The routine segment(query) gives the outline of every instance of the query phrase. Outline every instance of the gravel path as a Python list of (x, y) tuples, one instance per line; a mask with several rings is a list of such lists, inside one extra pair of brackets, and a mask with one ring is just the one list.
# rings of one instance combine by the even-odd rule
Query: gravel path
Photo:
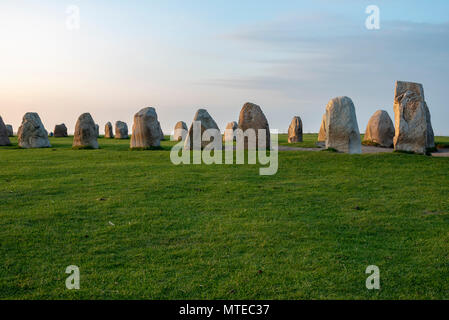
[[(384, 153), (391, 153), (395, 150), (392, 148), (383, 148), (371, 146), (363, 146), (362, 144), (362, 152), (363, 154)], [(279, 151), (308, 151), (315, 152), (320, 151), (325, 149), (323, 148), (305, 148), (297, 147), (279, 146)], [(437, 153), (432, 153), (432, 156), (437, 157), (449, 157), (449, 149), (439, 149)]]
[[(394, 151), (392, 148), (382, 148), (370, 146), (362, 146), (362, 152), (363, 154), (376, 153), (390, 153)], [(279, 151), (320, 151), (325, 149), (323, 148), (305, 148), (297, 147), (279, 146)]]
[(432, 156), (437, 157), (449, 157), (449, 149), (439, 149), (437, 153), (432, 153)]

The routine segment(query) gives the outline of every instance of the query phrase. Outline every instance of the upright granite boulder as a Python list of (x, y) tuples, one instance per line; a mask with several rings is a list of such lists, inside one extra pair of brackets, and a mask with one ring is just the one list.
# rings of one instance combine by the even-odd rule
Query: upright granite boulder
[(8, 125), (10, 124), (6, 125), (6, 127), (8, 131), (8, 135), (9, 137), (13, 137), (14, 135), (14, 133), (12, 125)]
[(185, 150), (192, 150), (203, 149), (212, 142), (214, 138), (211, 138), (210, 141), (204, 141), (203, 142), (201, 138), (201, 144), (197, 148), (193, 141), (194, 137), (194, 122), (199, 122), (201, 129), (200, 133), (202, 138), (204, 131), (211, 129), (215, 129), (219, 131), (219, 127), (214, 120), (205, 109), (199, 109), (196, 113), (193, 120), (192, 124), (189, 129), (188, 134), (185, 140), (184, 147)]
[(89, 113), (83, 113), (78, 119), (75, 129), (73, 145), (73, 149), (98, 149), (99, 147), (97, 138), (98, 138), (96, 129), (96, 125), (92, 117)]
[(60, 125), (56, 125), (54, 131), (54, 137), (67, 137), (68, 135), (67, 128), (65, 124), (58, 124)]
[(114, 138), (117, 139), (127, 139), (129, 138), (128, 133), (128, 127), (126, 123), (121, 121), (117, 121), (115, 125), (115, 134)]
[(114, 138), (113, 129), (111, 122), (107, 122), (105, 126), (105, 135), (104, 137), (109, 139)]
[(301, 118), (298, 116), (293, 117), (293, 118), (288, 130), (288, 142), (290, 143), (303, 142), (303, 127)]
[(326, 136), (326, 113), (324, 113), (322, 119), (317, 141), (317, 145), (320, 146), (324, 147), (325, 146)]
[(413, 152), (423, 154), (427, 153), (429, 149), (435, 148), (434, 133), (431, 123), (431, 117), (429, 109), (425, 101), (424, 90), (422, 84), (409, 82), (397, 81), (396, 83), (394, 103), (395, 121), (395, 127), (394, 148), (398, 151), (402, 151)]
[(236, 131), (238, 128), (238, 123), (235, 121), (231, 122), (229, 122), (226, 127), (224, 134), (224, 141), (227, 142), (232, 142), (236, 140)]
[(370, 119), (367, 126), (364, 139), (364, 144), (373, 144), (377, 145), (381, 147), (390, 148), (393, 146), (393, 139), (395, 135), (395, 131), (393, 123), (387, 111), (382, 110), (378, 110)]
[(326, 148), (330, 148), (335, 149), (341, 152), (345, 152), (351, 154), (359, 154), (362, 152), (361, 147), (361, 141), (354, 104), (349, 97), (338, 97), (329, 101), (329, 102), (326, 108)]
[(11, 145), (11, 143), (9, 137), (9, 133), (7, 128), (3, 121), (2, 117), (0, 115), (0, 146), (7, 146)]
[(134, 121), (130, 145), (131, 149), (147, 149), (156, 147), (160, 147), (161, 136), (160, 132), (161, 132), (160, 124), (155, 109), (151, 107), (148, 107), (141, 110), (134, 115)]
[(318, 141), (321, 142), (325, 142), (326, 140), (326, 114), (327, 113), (323, 114), (322, 120), (318, 137)]
[(163, 132), (159, 121), (158, 120), (159, 129), (160, 139), (161, 141), (165, 140), (165, 136)]
[(38, 114), (36, 113), (30, 112), (25, 114), (22, 121), (22, 125), (19, 127), (18, 134), (18, 143), (21, 148), (46, 148), (51, 147), (48, 137), (48, 133), (45, 128)]
[(174, 141), (183, 141), (187, 135), (188, 128), (187, 127), (186, 123), (182, 121), (180, 121), (176, 123), (174, 130), (174, 138), (173, 136)]
[[(264, 114), (259, 106), (255, 104), (251, 103), (245, 103), (241, 110), (239, 117), (239, 129), (245, 132), (249, 129), (254, 129), (256, 136), (256, 148), (259, 149), (260, 147), (270, 149), (271, 144), (270, 137), (270, 131), (268, 122)], [(244, 141), (244, 148), (248, 150), (248, 140), (245, 136)], [(264, 137), (259, 135), (259, 129), (264, 129), (265, 131)]]

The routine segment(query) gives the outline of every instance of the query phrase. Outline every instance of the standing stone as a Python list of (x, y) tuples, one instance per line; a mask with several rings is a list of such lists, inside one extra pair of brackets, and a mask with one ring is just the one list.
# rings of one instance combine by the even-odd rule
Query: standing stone
[(18, 143), (21, 148), (44, 148), (51, 147), (48, 137), (48, 133), (45, 129), (43, 124), (38, 114), (36, 113), (30, 112), (25, 114), (22, 121), (22, 125), (19, 127), (18, 134)]
[(224, 134), (224, 141), (227, 142), (232, 142), (236, 140), (236, 131), (238, 128), (238, 123), (235, 121), (231, 122), (229, 122), (226, 127)]
[(320, 130), (318, 136), (318, 142), (324, 142), (325, 144), (326, 138), (326, 113), (324, 114), (323, 115)]
[(338, 97), (329, 101), (329, 102), (326, 108), (326, 148), (332, 148), (342, 152), (345, 152), (351, 154), (359, 154), (362, 152), (361, 147), (361, 141), (354, 104), (349, 97)]
[(75, 129), (73, 145), (73, 149), (98, 149), (99, 147), (97, 139), (96, 125), (92, 117), (89, 113), (84, 113), (78, 118)]
[(108, 122), (105, 126), (105, 138), (114, 138), (113, 130), (111, 122)]
[(95, 128), (97, 139), (100, 135), (99, 130), (99, 125), (97, 124), (95, 124)]
[(129, 138), (128, 133), (128, 127), (126, 123), (121, 121), (117, 121), (115, 125), (115, 139), (127, 139)]
[(387, 111), (382, 110), (378, 110), (370, 119), (367, 126), (364, 139), (365, 142), (373, 143), (386, 148), (391, 148), (393, 145), (393, 140), (395, 133), (394, 125)]
[[(196, 113), (193, 120), (192, 124), (189, 129), (188, 134), (185, 140), (184, 147), (185, 150), (194, 150), (193, 139), (193, 134), (194, 122), (196, 121), (201, 123), (201, 138), (204, 132), (209, 129), (214, 129), (219, 130), (218, 126), (214, 120), (205, 109), (199, 109)], [(208, 145), (214, 141), (212, 137), (209, 141), (201, 141), (201, 149), (203, 149)]]
[(7, 128), (3, 121), (2, 117), (0, 115), (0, 146), (7, 146), (11, 145), (11, 143), (9, 137), (9, 133)]
[(68, 137), (67, 128), (65, 124), (59, 124), (61, 125), (56, 125), (54, 131), (54, 137)]
[(141, 110), (135, 114), (130, 145), (131, 149), (147, 149), (153, 147), (160, 147), (161, 133), (160, 135), (161, 130), (157, 115), (155, 109), (151, 107), (148, 107)]
[(187, 127), (186, 123), (182, 121), (180, 121), (176, 123), (174, 130), (174, 141), (184, 141), (184, 140), (187, 135), (188, 128)]
[(422, 84), (417, 83), (397, 81), (396, 83), (394, 103), (395, 121), (395, 127), (394, 148), (398, 151), (404, 151), (425, 154), (427, 150), (435, 147), (434, 136), (429, 109), (425, 101), (424, 92)]
[[(251, 103), (245, 103), (241, 110), (239, 117), (239, 122), (238, 127), (244, 132), (249, 129), (254, 129), (256, 136), (256, 148), (263, 147), (265, 146), (267, 150), (270, 149), (270, 131), (268, 122), (264, 114), (259, 106), (255, 104)], [(248, 150), (248, 140), (245, 136), (244, 141), (244, 148)], [(265, 129), (265, 136), (259, 136), (259, 129)]]
[(160, 139), (161, 141), (165, 140), (165, 136), (163, 132), (159, 121), (158, 120), (159, 129)]
[(9, 137), (13, 137), (14, 135), (14, 133), (12, 125), (6, 125), (6, 127), (8, 131), (8, 135)]
[(293, 118), (288, 130), (288, 142), (290, 143), (303, 142), (303, 127), (301, 118), (298, 116), (293, 117)]

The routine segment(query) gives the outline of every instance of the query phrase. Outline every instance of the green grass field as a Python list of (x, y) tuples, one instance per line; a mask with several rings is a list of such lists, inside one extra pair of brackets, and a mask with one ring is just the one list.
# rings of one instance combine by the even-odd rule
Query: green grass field
[[(377, 299), (449, 299), (449, 159), (396, 153), (386, 154), (349, 155), (325, 152), (279, 152), (279, 172), (273, 176), (260, 176), (258, 165), (172, 165), (169, 158), (171, 142), (163, 142), (164, 151), (129, 151), (129, 141), (99, 139), (101, 150), (71, 150), (72, 138), (52, 139), (53, 149), (21, 150), (16, 146), (0, 148), (0, 299)], [(78, 265), (81, 272), (81, 289), (69, 291), (65, 286), (65, 268), (70, 265)], [(365, 286), (367, 265), (376, 265), (380, 267), (381, 291), (368, 291)], [(294, 145), (311, 147), (317, 135), (306, 135), (304, 143)], [(437, 141), (448, 143), (449, 138), (438, 137)]]

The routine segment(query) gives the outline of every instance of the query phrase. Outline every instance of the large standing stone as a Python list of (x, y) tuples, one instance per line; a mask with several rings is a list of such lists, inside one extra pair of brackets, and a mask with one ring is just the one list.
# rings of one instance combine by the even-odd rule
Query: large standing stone
[(103, 137), (108, 138), (114, 138), (113, 129), (111, 122), (107, 122), (109, 123), (106, 123), (105, 128), (105, 136)]
[(130, 145), (131, 149), (147, 149), (153, 147), (159, 147), (160, 145), (161, 136), (160, 131), (161, 131), (160, 126), (155, 108), (148, 107), (141, 110), (135, 114)]
[(6, 124), (6, 129), (7, 127), (9, 137), (13, 137), (14, 135), (14, 133), (13, 126), (8, 124), (7, 126)]
[(115, 134), (114, 138), (117, 139), (127, 139), (129, 138), (128, 133), (128, 127), (126, 123), (121, 121), (117, 121), (115, 125)]
[(364, 142), (373, 143), (378, 145), (382, 147), (391, 148), (393, 145), (393, 140), (395, 133), (394, 125), (387, 111), (382, 110), (378, 110), (370, 119), (367, 126), (364, 139)]
[[(214, 120), (205, 109), (199, 109), (196, 113), (187, 135), (184, 145), (185, 150), (194, 150), (193, 139), (193, 134), (194, 122), (200, 122), (201, 132), (201, 138), (204, 132), (209, 129), (214, 129), (219, 130), (218, 126)], [(214, 138), (211, 138), (210, 141), (201, 141), (201, 149), (203, 149), (212, 142)]]
[(349, 97), (338, 97), (329, 101), (329, 102), (326, 108), (326, 148), (332, 148), (342, 152), (353, 154), (361, 154), (361, 141), (354, 104)]
[(165, 140), (165, 136), (163, 132), (159, 121), (158, 120), (159, 129), (160, 139), (161, 141)]
[(325, 144), (326, 138), (326, 114), (327, 113), (323, 114), (322, 120), (319, 133), (318, 136), (318, 142), (324, 142)]
[(78, 149), (98, 149), (99, 147), (97, 139), (96, 125), (92, 117), (89, 113), (83, 113), (78, 119), (75, 129), (73, 145), (73, 148)]
[(226, 127), (224, 134), (224, 141), (227, 142), (232, 142), (236, 140), (236, 131), (238, 128), (238, 123), (235, 121), (231, 122), (229, 122)]
[[(239, 128), (244, 132), (250, 129), (254, 129), (256, 136), (256, 148), (259, 149), (259, 147), (266, 147), (266, 149), (270, 149), (271, 144), (270, 137), (270, 131), (268, 122), (264, 114), (259, 106), (255, 104), (251, 103), (245, 103), (241, 110), (239, 118)], [(259, 129), (265, 129), (265, 136), (259, 136)], [(244, 148), (248, 150), (248, 141), (245, 136), (244, 143)]]
[(68, 135), (67, 128), (65, 124), (58, 124), (60, 125), (56, 125), (54, 131), (54, 137), (67, 137)]
[(177, 141), (183, 141), (187, 135), (188, 128), (187, 127), (186, 123), (182, 121), (180, 121), (176, 123), (174, 130), (174, 140)]
[(9, 133), (7, 128), (3, 121), (2, 117), (0, 115), (0, 146), (7, 146), (11, 144), (9, 137)]
[(395, 129), (394, 146), (395, 150), (400, 151), (414, 152), (424, 154), (431, 148), (435, 148), (434, 136), (429, 109), (425, 101), (424, 92), (422, 84), (417, 83), (397, 81), (396, 83), (394, 103), (395, 121)]
[(18, 134), (18, 143), (21, 148), (44, 148), (51, 147), (48, 137), (48, 133), (45, 128), (38, 114), (36, 113), (30, 112), (25, 114), (22, 121), (22, 125), (19, 127)]
[(288, 142), (290, 143), (303, 142), (303, 127), (301, 118), (298, 116), (293, 117), (293, 118), (288, 130)]

